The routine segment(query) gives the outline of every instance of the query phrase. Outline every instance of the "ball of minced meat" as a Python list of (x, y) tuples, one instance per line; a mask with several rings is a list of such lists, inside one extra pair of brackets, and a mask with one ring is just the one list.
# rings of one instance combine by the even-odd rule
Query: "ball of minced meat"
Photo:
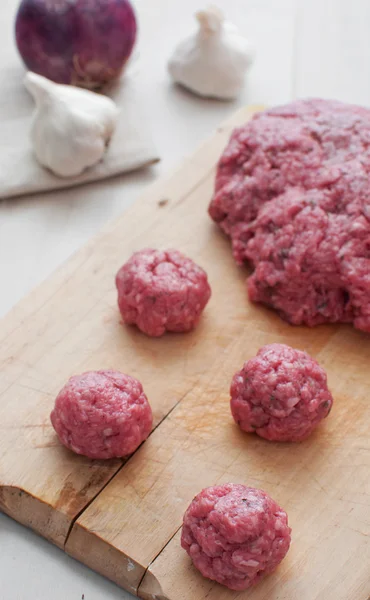
[(196, 568), (206, 577), (235, 590), (244, 590), (255, 584), (265, 575), (272, 572), (285, 556), (289, 548), (291, 530), (288, 525), (287, 515), (269, 495), (262, 490), (230, 483), (205, 489), (195, 497), (184, 515), (181, 542), (183, 548), (188, 552)]
[(71, 377), (56, 398), (54, 409), (51, 414), (51, 421), (60, 440), (66, 447), (77, 453), (95, 459), (107, 459), (115, 457), (123, 457), (133, 453), (142, 442), (148, 437), (152, 427), (152, 411), (140, 382), (134, 378), (119, 372), (111, 370), (89, 372)]
[(263, 438), (274, 441), (301, 441), (308, 437), (323, 418), (329, 414), (333, 403), (333, 398), (327, 386), (327, 377), (325, 372), (314, 359), (305, 352), (294, 349), (286, 345), (276, 343), (262, 347), (256, 356), (245, 363), (242, 369), (234, 375), (231, 385), (231, 409), (233, 417), (242, 430), (256, 433)]
[(205, 271), (188, 258), (176, 250), (169, 250), (163, 251), (151, 249), (146, 249), (135, 253), (119, 271), (116, 277), (116, 284), (118, 292), (118, 304), (124, 322), (128, 324), (136, 324), (140, 330), (150, 336), (157, 337), (163, 335), (165, 331), (178, 332), (187, 332), (195, 327), (211, 295), (211, 291)]

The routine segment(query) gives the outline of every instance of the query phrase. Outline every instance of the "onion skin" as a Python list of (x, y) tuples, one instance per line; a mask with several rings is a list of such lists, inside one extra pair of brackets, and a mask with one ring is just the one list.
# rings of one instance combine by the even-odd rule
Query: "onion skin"
[(119, 77), (132, 51), (136, 38), (137, 28), (135, 14), (128, 0), (22, 0), (17, 14), (15, 26), (16, 43), (21, 56), (28, 69), (58, 83), (70, 84), (92, 89), (98, 89)]

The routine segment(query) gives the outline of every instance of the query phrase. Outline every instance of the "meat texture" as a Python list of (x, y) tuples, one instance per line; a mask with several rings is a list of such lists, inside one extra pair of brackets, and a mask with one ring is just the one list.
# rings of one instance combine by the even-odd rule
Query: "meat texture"
[(254, 272), (248, 281), (249, 299), (275, 308), (281, 316), (293, 324), (315, 325), (326, 322), (351, 322), (356, 328), (370, 332), (370, 110), (333, 101), (311, 99), (299, 101), (258, 114), (244, 126), (235, 130), (219, 162), (214, 196), (209, 209), (210, 215), (231, 238), (234, 256), (239, 265), (247, 261)]
[(304, 352), (282, 344), (272, 344), (262, 347), (256, 356), (245, 363), (242, 369), (234, 375), (231, 385), (231, 409), (233, 417), (242, 430), (255, 433), (268, 440), (284, 442), (289, 441), (295, 442), (305, 440), (316, 427), (330, 412), (333, 402), (332, 396), (327, 386), (327, 377), (325, 372), (314, 359)]
[(244, 590), (255, 584), (265, 575), (272, 572), (284, 558), (290, 546), (290, 532), (286, 512), (264, 491), (239, 484), (230, 483), (205, 489), (195, 497), (184, 515), (181, 542), (182, 546), (191, 557), (196, 568), (206, 577), (235, 590)]
[(211, 295), (211, 291), (205, 271), (191, 260), (176, 250), (169, 250), (163, 251), (151, 249), (146, 249), (135, 253), (119, 271), (116, 277), (116, 284), (118, 292), (118, 304), (124, 322), (128, 324), (136, 324), (138, 328), (149, 336), (157, 337), (163, 335), (166, 331), (177, 332), (187, 332), (195, 327)]
[(71, 377), (56, 398), (54, 409), (51, 414), (51, 421), (60, 440), (66, 447), (77, 453), (95, 459), (106, 459), (114, 457), (123, 457), (133, 453), (137, 448), (150, 434), (152, 426), (152, 411), (140, 382), (134, 378), (119, 372), (110, 370), (103, 371), (93, 371)]

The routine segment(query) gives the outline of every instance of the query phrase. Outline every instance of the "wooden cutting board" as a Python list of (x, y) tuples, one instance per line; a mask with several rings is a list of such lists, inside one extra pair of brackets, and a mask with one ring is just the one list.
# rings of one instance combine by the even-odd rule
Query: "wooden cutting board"
[[(1, 322), (0, 329), (0, 509), (41, 534), (81, 561), (146, 600), (224, 600), (240, 598), (251, 600), (368, 600), (370, 593), (370, 402), (370, 337), (347, 326), (291, 327), (266, 308), (248, 303), (245, 287), (246, 271), (234, 265), (229, 242), (207, 216), (207, 208), (212, 192), (216, 162), (233, 126), (245, 122), (253, 111), (244, 108), (231, 119), (168, 180), (154, 185), (142, 199), (22, 302)], [(227, 481), (239, 482), (265, 489), (287, 510), (293, 531), (291, 550), (277, 571), (245, 594), (232, 592), (199, 576), (179, 543), (182, 514), (194, 495), (206, 486)], [(308, 351), (326, 368), (335, 403), (332, 413), (309, 440), (300, 444), (275, 444), (240, 432), (230, 416), (228, 390), (232, 374), (263, 345), (277, 340)], [(75, 455), (60, 446), (48, 419), (55, 395), (72, 373), (107, 367), (123, 370), (141, 379), (154, 410), (155, 428), (148, 441), (127, 461), (92, 461)], [(214, 293), (197, 330), (189, 334), (150, 339), (134, 329), (120, 326), (114, 283), (115, 272), (132, 252), (146, 246), (179, 248), (206, 268)]]

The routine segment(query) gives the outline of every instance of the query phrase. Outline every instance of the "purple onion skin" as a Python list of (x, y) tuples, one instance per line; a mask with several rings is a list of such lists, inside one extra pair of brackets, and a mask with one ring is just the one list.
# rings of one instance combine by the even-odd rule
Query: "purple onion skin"
[(44, 76), (58, 83), (77, 85), (91, 89), (97, 89), (118, 78), (132, 51), (135, 42), (137, 29), (135, 14), (129, 0), (22, 0), (16, 18), (15, 30), (17, 47), (26, 66), (29, 70)]

